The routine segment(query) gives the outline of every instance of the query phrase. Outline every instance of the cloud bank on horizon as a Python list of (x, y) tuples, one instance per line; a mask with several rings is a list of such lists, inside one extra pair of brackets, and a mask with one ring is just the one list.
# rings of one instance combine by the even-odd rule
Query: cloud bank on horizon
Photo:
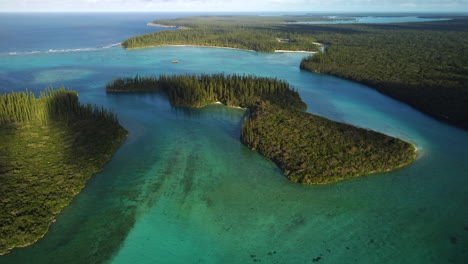
[(42, 12), (49, 11), (114, 11), (118, 12), (129, 11), (161, 12), (166, 11), (254, 11), (302, 11), (306, 12), (333, 11), (339, 12), (348, 11), (377, 11), (381, 12), (404, 11), (410, 12), (421, 11), (448, 12), (455, 12), (468, 11), (468, 0), (254, 0), (256, 1), (248, 0), (0, 0), (0, 11), (17, 12), (25, 11), (29, 12), (34, 11), (38, 11)]

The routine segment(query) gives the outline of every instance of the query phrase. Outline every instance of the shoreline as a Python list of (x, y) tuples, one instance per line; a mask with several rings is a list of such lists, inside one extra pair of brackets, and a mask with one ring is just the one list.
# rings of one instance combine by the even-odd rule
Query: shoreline
[(166, 28), (173, 28), (184, 29), (188, 29), (188, 27), (181, 26), (169, 25), (159, 24), (151, 22), (146, 24), (148, 26), (152, 26)]
[[(149, 46), (133, 48), (126, 48), (124, 47), (127, 50), (134, 50), (148, 48), (168, 47), (193, 47), (212, 48), (217, 48), (224, 49), (239, 50), (253, 52), (258, 52), (254, 50), (253, 50), (238, 48), (229, 47), (217, 46), (195, 45), (197, 44), (190, 45), (192, 44), (166, 44), (168, 45), (164, 44), (163, 45)], [(123, 47), (121, 44), (120, 46)]]
[(239, 50), (255, 52), (258, 52), (254, 50), (253, 50), (238, 48), (229, 47), (217, 46), (210, 46), (200, 45), (192, 44), (194, 45), (188, 44), (178, 44), (174, 45), (165, 45), (155, 46), (158, 47), (162, 47), (166, 46), (171, 47), (196, 47), (213, 48), (219, 48), (226, 49)]
[[(133, 48), (126, 48), (124, 49), (130, 50), (134, 50), (148, 48), (169, 47), (193, 47), (210, 48), (229, 49), (233, 50), (237, 50), (253, 52), (260, 52), (254, 50), (238, 48), (228, 47), (218, 46), (196, 45), (198, 44), (166, 44), (168, 45), (162, 44), (164, 45), (149, 46)], [(294, 50), (275, 50), (272, 52), (267, 52), (270, 53), (303, 53), (314, 54), (318, 53), (318, 51), (314, 51)], [(123, 46), (119, 44), (120, 47), (124, 47)]]
[(211, 103), (211, 105), (223, 105), (227, 107), (239, 109), (246, 110), (248, 110), (248, 108), (244, 108), (239, 106), (232, 106), (226, 105), (219, 101)]
[(314, 51), (310, 51), (298, 50), (274, 50), (274, 53), (309, 53), (314, 54), (319, 52)]
[[(199, 47), (216, 48), (220, 48), (236, 50), (242, 50), (246, 51), (261, 52), (255, 50), (239, 48), (219, 46), (206, 45), (196, 44), (169, 44), (167, 45), (164, 44), (160, 45), (150, 46), (131, 48), (124, 48), (130, 50), (146, 48), (162, 47), (167, 46), (172, 47)], [(304, 53), (313, 54), (321, 52), (321, 50), (325, 46), (321, 43), (317, 42), (313, 42), (313, 44), (320, 46), (320, 50), (318, 51), (296, 50), (275, 50), (271, 52), (265, 52), (268, 53)], [(165, 28), (187, 29), (191, 29), (189, 27), (173, 25), (169, 25), (154, 23), (155, 22), (150, 22), (145, 25), (149, 26), (153, 26)], [(122, 47), (121, 43), (117, 44)]]

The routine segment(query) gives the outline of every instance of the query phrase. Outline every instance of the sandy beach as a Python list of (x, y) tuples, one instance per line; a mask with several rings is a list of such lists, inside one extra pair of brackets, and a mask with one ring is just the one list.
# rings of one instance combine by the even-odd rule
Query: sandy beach
[[(214, 48), (228, 49), (235, 50), (242, 50), (244, 51), (257, 52), (254, 50), (245, 49), (228, 47), (217, 46), (197, 45), (159, 45), (157, 46), (151, 46), (145, 47), (143, 48), (160, 47), (195, 47)], [(276, 50), (273, 52), (278, 53), (312, 53), (310, 54), (317, 53), (318, 52), (312, 51), (302, 51), (284, 50)], [(141, 49), (139, 48), (131, 48), (134, 49)]]
[(154, 26), (166, 28), (173, 28), (184, 29), (188, 29), (188, 27), (180, 26), (170, 25), (166, 25), (154, 23), (151, 22), (146, 24), (148, 26)]
[(217, 48), (228, 49), (237, 50), (250, 51), (255, 52), (257, 51), (252, 50), (237, 48), (228, 47), (216, 46), (197, 45), (161, 45), (159, 46), (154, 46), (157, 47), (164, 47), (162, 46), (171, 47), (198, 47), (213, 48)]
[[(234, 106), (224, 105), (226, 106), (228, 107), (240, 109), (245, 110), (247, 110), (247, 108), (243, 108), (238, 106)], [(218, 101), (211, 104), (218, 104), (225, 105), (222, 103), (222, 102)]]
[(296, 51), (290, 50), (276, 50), (273, 52), (278, 53), (318, 53), (314, 51), (304, 51), (300, 50)]

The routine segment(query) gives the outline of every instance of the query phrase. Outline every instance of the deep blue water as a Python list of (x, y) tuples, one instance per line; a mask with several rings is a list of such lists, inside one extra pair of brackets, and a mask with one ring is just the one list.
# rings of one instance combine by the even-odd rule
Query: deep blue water
[[(115, 14), (110, 16), (88, 15), (88, 20), (105, 26), (91, 34), (96, 36), (105, 35), (108, 29), (114, 32), (111, 41), (88, 37), (89, 32), (70, 32), (73, 23), (66, 17), (48, 17), (49, 22), (41, 26), (46, 32), (58, 24), (67, 30), (56, 29), (56, 35), (79, 39), (55, 46), (46, 40), (27, 38), (21, 43), (10, 42), (7, 53), (0, 49), (0, 91), (40, 90), (52, 84), (56, 86), (64, 85), (78, 91), (81, 102), (98, 104), (114, 110), (122, 123), (129, 131), (129, 137), (103, 171), (92, 177), (87, 186), (59, 216), (45, 237), (32, 246), (13, 250), (10, 254), (0, 257), (0, 263), (255, 263), (312, 263), (314, 258), (321, 257), (320, 263), (466, 263), (468, 258), (468, 133), (435, 120), (407, 106), (362, 85), (329, 76), (302, 71), (298, 67), (303, 54), (267, 54), (236, 50), (189, 47), (167, 47), (127, 51), (117, 46), (79, 51), (26, 53), (20, 51), (59, 49), (94, 47), (122, 41), (133, 29), (122, 30), (120, 23), (113, 25), (109, 21), (133, 21), (135, 34), (148, 31), (147, 23), (164, 15), (158, 14), (138, 17), (134, 14)], [(411, 166), (391, 172), (362, 177), (324, 186), (303, 186), (288, 181), (274, 163), (243, 146), (238, 140), (244, 110), (213, 105), (200, 109), (174, 108), (164, 98), (154, 94), (108, 95), (104, 92), (105, 83), (116, 77), (136, 74), (183, 73), (211, 73), (215, 72), (242, 73), (279, 77), (295, 86), (308, 106), (308, 111), (328, 118), (379, 131), (414, 143), (419, 148), (419, 158)], [(0, 23), (0, 31), (11, 33), (24, 17), (8, 15), (9, 26)], [(179, 59), (178, 65), (170, 62), (174, 59)]]
[(175, 18), (177, 14), (165, 13), (167, 14), (140, 13), (36, 13), (0, 13), (0, 53), (18, 52), (17, 53), (44, 51), (59, 52), (69, 51), (70, 52), (77, 49), (86, 50), (109, 47), (130, 37), (141, 34), (162, 30), (161, 28), (146, 26), (146, 23), (151, 22), (156, 18)]

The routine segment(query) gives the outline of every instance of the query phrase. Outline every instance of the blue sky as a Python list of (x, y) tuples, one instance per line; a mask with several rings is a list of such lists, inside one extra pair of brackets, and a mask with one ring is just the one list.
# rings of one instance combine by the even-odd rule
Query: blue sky
[(366, 11), (371, 11), (388, 12), (395, 11), (414, 12), (418, 11), (422, 12), (426, 11), (439, 12), (459, 12), (468, 11), (468, 0), (0, 0), (0, 11), (4, 12), (27, 11), (49, 12), (66, 11), (143, 11), (147, 12), (180, 11), (291, 11), (311, 12), (332, 11), (341, 12)]

